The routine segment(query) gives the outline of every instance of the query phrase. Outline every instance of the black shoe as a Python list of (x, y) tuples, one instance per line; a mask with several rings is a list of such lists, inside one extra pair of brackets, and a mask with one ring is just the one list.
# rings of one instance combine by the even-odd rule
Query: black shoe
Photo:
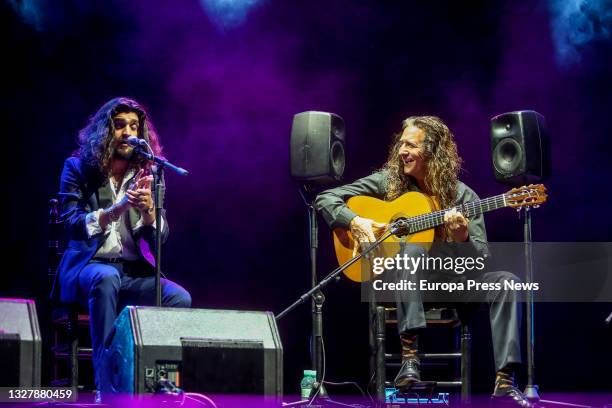
[(533, 408), (533, 405), (520, 390), (513, 386), (508, 386), (501, 388), (496, 385), (494, 392), (491, 398), (495, 403), (495, 405), (502, 404), (506, 406), (510, 406), (526, 408)]
[(401, 368), (394, 381), (394, 384), (396, 388), (400, 389), (411, 386), (415, 383), (420, 382), (420, 363), (418, 359), (414, 358), (411, 358), (404, 361)]

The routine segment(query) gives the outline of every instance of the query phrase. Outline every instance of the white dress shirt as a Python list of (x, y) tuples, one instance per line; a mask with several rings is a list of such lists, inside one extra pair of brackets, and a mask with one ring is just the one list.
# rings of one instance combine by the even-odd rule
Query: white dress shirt
[[(95, 255), (96, 258), (112, 259), (113, 258), (121, 258), (125, 260), (136, 260), (140, 258), (139, 251), (133, 239), (128, 227), (129, 219), (127, 211), (122, 214), (117, 221), (110, 221), (103, 230), (99, 223), (99, 217), (104, 209), (99, 209), (87, 214), (85, 219), (86, 229), (89, 237), (102, 233), (106, 236), (104, 243), (98, 250)], [(124, 197), (128, 187), (128, 183), (134, 175), (135, 171), (132, 169), (125, 174), (118, 192), (111, 187), (113, 204), (120, 202)], [(135, 232), (144, 225), (141, 217), (137, 222), (133, 230)], [(115, 183), (109, 176), (109, 182), (111, 186)], [(153, 227), (157, 226), (154, 221)]]

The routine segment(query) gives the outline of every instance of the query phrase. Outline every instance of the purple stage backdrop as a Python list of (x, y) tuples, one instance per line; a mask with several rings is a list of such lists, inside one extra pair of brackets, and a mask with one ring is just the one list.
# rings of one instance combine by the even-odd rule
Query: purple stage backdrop
[[(612, 87), (611, 8), (602, 1), (481, 2), (426, 2), (237, 0), (50, 2), (8, 0), (0, 6), (3, 59), (1, 112), (3, 128), (7, 212), (4, 217), (7, 257), (0, 295), (35, 298), (44, 310), (49, 288), (46, 277), (47, 201), (57, 192), (63, 160), (76, 148), (75, 135), (102, 103), (118, 94), (133, 97), (149, 108), (169, 160), (191, 171), (187, 178), (167, 173), (167, 207), (171, 233), (164, 250), (164, 268), (168, 276), (191, 290), (195, 307), (273, 310), (279, 312), (310, 286), (306, 211), (289, 172), (289, 138), (292, 115), (305, 110), (334, 111), (346, 120), (348, 147), (346, 181), (367, 175), (384, 163), (390, 138), (407, 115), (434, 114), (443, 118), (454, 132), (465, 165), (461, 178), (484, 198), (508, 189), (494, 182), (490, 156), (489, 120), (498, 113), (532, 108), (546, 117), (552, 144), (552, 176), (548, 182), (549, 202), (534, 214), (534, 238), (538, 241), (612, 241), (609, 211)], [(536, 315), (538, 379), (542, 387), (552, 390), (609, 391), (610, 330), (602, 324), (612, 307), (604, 304), (554, 305), (540, 305)], [(367, 305), (359, 303), (359, 286), (344, 280), (326, 291), (325, 322), (328, 379), (368, 381)], [(301, 307), (279, 323), (285, 351), (285, 390), (296, 393), (302, 369), (308, 368), (309, 307)], [(489, 330), (484, 312), (475, 326), (475, 346), (479, 351), (475, 363), (475, 390), (487, 392), (494, 379)], [(504, 210), (486, 216), (490, 241), (522, 240), (521, 222), (512, 210)], [(322, 274), (335, 266), (328, 228), (321, 222), (319, 268)], [(568, 384), (558, 365), (583, 373)]]

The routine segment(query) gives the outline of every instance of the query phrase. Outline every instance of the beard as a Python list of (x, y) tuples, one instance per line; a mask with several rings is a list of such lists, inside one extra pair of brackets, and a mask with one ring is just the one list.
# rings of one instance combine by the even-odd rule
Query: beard
[(114, 159), (131, 160), (134, 155), (134, 149), (131, 147), (124, 147), (116, 146), (113, 150), (112, 156)]
[(126, 160), (131, 160), (134, 156), (134, 148), (131, 146), (121, 146), (121, 144), (116, 144), (113, 148), (113, 152), (112, 157), (113, 159)]

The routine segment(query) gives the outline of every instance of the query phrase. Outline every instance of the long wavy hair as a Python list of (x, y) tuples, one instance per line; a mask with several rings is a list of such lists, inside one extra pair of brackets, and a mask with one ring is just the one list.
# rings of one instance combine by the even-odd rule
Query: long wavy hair
[(399, 154), (400, 140), (402, 133), (407, 127), (414, 126), (424, 131), (425, 135), (423, 146), (423, 155), (425, 166), (425, 186), (433, 196), (437, 198), (439, 205), (444, 209), (455, 205), (456, 195), (456, 186), (462, 161), (458, 153), (453, 134), (440, 118), (433, 116), (412, 116), (402, 121), (402, 130), (394, 136), (394, 141), (390, 147), (387, 161), (383, 166), (383, 170), (389, 171), (386, 183), (386, 200), (393, 200), (407, 191), (409, 185), (415, 181), (404, 174), (404, 164)]
[[(139, 119), (138, 137), (147, 141), (156, 156), (162, 156), (162, 148), (157, 134), (143, 106), (133, 99), (122, 97), (118, 97), (107, 102), (90, 118), (88, 123), (78, 134), (79, 149), (74, 153), (90, 167), (97, 170), (100, 178), (105, 179), (110, 174), (113, 151), (112, 142), (115, 129), (113, 119), (117, 114), (132, 112), (136, 113)], [(132, 168), (140, 169), (142, 168), (149, 169), (150, 163), (140, 156), (134, 156), (130, 164)]]

